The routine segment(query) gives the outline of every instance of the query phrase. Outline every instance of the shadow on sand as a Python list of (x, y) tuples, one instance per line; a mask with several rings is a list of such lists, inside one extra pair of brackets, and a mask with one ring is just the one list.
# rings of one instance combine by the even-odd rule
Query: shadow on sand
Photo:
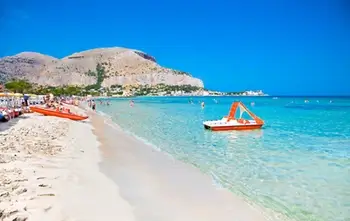
[(21, 119), (25, 119), (29, 117), (25, 115), (22, 115), (18, 117), (10, 120), (11, 121), (5, 122), (0, 122), (0, 132), (3, 132), (9, 129), (13, 126), (17, 124), (17, 122)]

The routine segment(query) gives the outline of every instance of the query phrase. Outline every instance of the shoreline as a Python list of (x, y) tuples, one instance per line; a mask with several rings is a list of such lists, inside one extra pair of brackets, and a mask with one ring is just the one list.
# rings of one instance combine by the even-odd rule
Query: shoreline
[[(121, 196), (133, 206), (136, 220), (230, 220), (288, 220), (281, 214), (277, 214), (267, 209), (263, 208), (236, 195), (224, 188), (220, 188), (216, 187), (211, 176), (201, 172), (197, 167), (178, 160), (165, 153), (154, 149), (153, 147), (129, 133), (124, 132), (122, 128), (107, 118), (96, 113), (92, 118), (92, 123), (94, 126), (94, 132), (101, 144), (101, 149), (103, 160), (100, 164), (101, 171), (115, 183), (119, 187)], [(117, 126), (112, 128), (111, 124)]]
[(164, 153), (158, 151), (119, 128), (115, 128), (105, 123), (109, 119), (91, 111), (69, 106), (76, 112), (89, 114), (90, 120), (79, 122), (59, 118), (43, 116), (35, 114), (28, 114), (7, 124), (0, 124), (0, 165), (1, 169), (0, 180), (0, 220), (5, 221), (13, 220), (22, 221), (26, 220), (59, 221), (119, 219), (127, 221), (136, 220), (177, 220), (182, 221), (191, 220), (245, 220), (249, 221), (280, 220), (281, 217), (267, 218), (267, 209), (256, 207), (252, 207), (248, 202), (225, 189), (215, 187), (210, 176), (203, 173), (193, 166), (172, 158)]

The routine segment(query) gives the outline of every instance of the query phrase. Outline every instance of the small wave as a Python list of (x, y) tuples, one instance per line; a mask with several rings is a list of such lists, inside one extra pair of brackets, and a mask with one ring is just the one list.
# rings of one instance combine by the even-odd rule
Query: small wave
[(220, 179), (211, 171), (210, 172), (210, 177), (211, 175), (213, 185), (218, 189), (224, 189), (225, 187), (220, 183)]
[(137, 139), (143, 143), (151, 147), (155, 150), (161, 152), (163, 151), (158, 147), (152, 143), (145, 139), (128, 130), (124, 128), (123, 128), (115, 122), (113, 120), (112, 116), (101, 111), (97, 111), (97, 113), (101, 116), (105, 118), (104, 123), (113, 128), (114, 129), (118, 130), (127, 134)]

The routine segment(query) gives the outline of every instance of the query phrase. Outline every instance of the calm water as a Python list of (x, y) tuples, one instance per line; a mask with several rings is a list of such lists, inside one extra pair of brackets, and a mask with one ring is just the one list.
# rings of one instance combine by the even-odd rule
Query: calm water
[[(147, 98), (132, 98), (136, 101), (134, 107), (129, 107), (129, 99), (113, 99), (110, 106), (96, 106), (100, 110), (112, 117), (115, 122), (125, 129), (154, 145), (160, 150), (168, 153), (176, 158), (194, 165), (212, 176), (217, 183), (246, 198), (251, 201), (284, 214), (296, 220), (339, 221), (350, 220), (350, 98), (308, 98), (311, 103), (304, 103), (305, 98), (285, 98), (273, 99), (269, 97), (254, 98), (250, 97), (217, 97), (218, 104), (214, 102), (212, 98), (193, 97), (194, 104), (188, 104), (189, 97), (149, 97)], [(261, 130), (252, 131), (212, 132), (203, 129), (202, 122), (206, 120), (219, 119), (228, 113), (231, 103), (238, 99), (242, 100), (255, 114), (265, 120), (266, 126)], [(202, 110), (198, 102), (205, 101), (206, 107)], [(255, 101), (255, 106), (250, 106), (251, 101)]]

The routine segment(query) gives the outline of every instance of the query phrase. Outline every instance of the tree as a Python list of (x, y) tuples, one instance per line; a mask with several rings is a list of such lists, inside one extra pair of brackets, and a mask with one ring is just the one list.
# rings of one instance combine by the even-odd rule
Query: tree
[(32, 90), (32, 85), (28, 82), (25, 80), (15, 80), (5, 83), (5, 88), (13, 92), (17, 93), (21, 93), (28, 92), (31, 88)]

